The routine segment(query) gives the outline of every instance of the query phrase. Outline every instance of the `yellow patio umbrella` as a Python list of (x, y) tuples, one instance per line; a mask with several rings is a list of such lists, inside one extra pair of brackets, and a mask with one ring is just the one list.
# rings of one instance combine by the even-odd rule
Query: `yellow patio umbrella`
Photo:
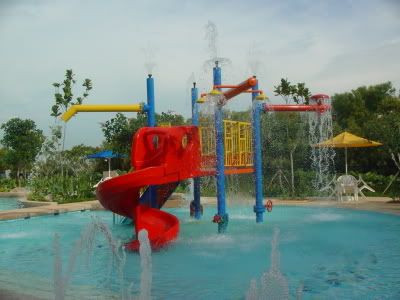
[(346, 174), (348, 173), (347, 154), (347, 148), (370, 147), (382, 146), (382, 143), (377, 142), (366, 139), (352, 134), (345, 131), (332, 138), (322, 142), (313, 146), (320, 147), (328, 147), (341, 148), (345, 148), (345, 168)]

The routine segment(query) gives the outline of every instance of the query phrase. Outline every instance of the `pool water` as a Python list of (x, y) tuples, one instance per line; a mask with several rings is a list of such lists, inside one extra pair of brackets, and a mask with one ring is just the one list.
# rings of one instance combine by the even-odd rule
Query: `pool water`
[[(259, 285), (261, 276), (271, 268), (271, 240), (279, 229), (278, 248), (280, 255), (279, 268), (289, 285), (290, 299), (301, 293), (303, 299), (400, 299), (400, 218), (394, 215), (321, 207), (275, 207), (272, 213), (266, 214), (264, 223), (256, 225), (251, 207), (229, 207), (230, 221), (227, 234), (216, 234), (217, 228), (211, 221), (216, 208), (206, 208), (203, 220), (195, 221), (188, 216), (188, 209), (168, 209), (181, 219), (181, 231), (179, 240), (167, 249), (152, 254), (152, 273), (151, 294), (154, 299), (244, 299), (254, 278)], [(93, 216), (102, 220), (109, 226), (114, 238), (127, 242), (132, 236), (132, 227), (125, 225), (112, 225), (112, 213), (102, 211), (96, 212), (86, 211), (27, 219), (0, 222), (0, 289), (11, 288), (27, 291), (42, 298), (54, 298), (53, 283), (55, 264), (54, 234), (58, 234), (59, 239), (63, 274), (68, 272), (70, 254), (81, 234), (83, 228), (93, 220)], [(141, 270), (139, 254), (127, 253), (123, 271), (123, 284), (117, 267), (109, 259), (111, 251), (104, 237), (98, 234), (90, 256), (77, 256), (76, 265), (66, 293), (82, 299), (94, 297), (105, 299), (139, 295)]]
[(18, 198), (10, 197), (0, 197), (0, 211), (4, 210), (8, 210), (17, 209), (21, 207)]

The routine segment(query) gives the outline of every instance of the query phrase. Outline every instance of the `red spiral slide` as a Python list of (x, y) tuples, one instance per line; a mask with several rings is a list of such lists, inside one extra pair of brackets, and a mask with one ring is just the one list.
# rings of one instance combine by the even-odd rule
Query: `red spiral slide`
[[(201, 176), (200, 167), (200, 146), (198, 128), (193, 126), (181, 126), (177, 127), (153, 128), (148, 127), (140, 128), (133, 139), (131, 155), (131, 162), (135, 171), (102, 182), (97, 188), (96, 193), (99, 200), (105, 208), (115, 213), (133, 219), (135, 226), (136, 238), (140, 229), (146, 229), (153, 249), (159, 249), (177, 238), (179, 231), (179, 220), (173, 215), (160, 210), (165, 202), (182, 180), (194, 177)], [(126, 245), (127, 249), (138, 250), (140, 242), (136, 239)], [(154, 186), (154, 192), (150, 192), (149, 186)]]

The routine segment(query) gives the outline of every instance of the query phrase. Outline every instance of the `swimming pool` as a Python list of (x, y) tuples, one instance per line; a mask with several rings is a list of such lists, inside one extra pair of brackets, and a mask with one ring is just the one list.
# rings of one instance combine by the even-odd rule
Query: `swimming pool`
[(14, 197), (0, 197), (0, 211), (3, 210), (10, 210), (20, 208), (21, 206), (19, 202), (19, 199)]
[[(400, 218), (392, 215), (341, 209), (317, 207), (275, 207), (272, 213), (266, 215), (264, 224), (256, 224), (251, 207), (229, 207), (230, 221), (227, 234), (218, 235), (216, 225), (211, 220), (216, 208), (207, 208), (201, 222), (190, 219), (187, 209), (168, 209), (181, 219), (181, 232), (179, 240), (167, 249), (152, 254), (152, 299), (243, 299), (250, 287), (251, 279), (259, 281), (261, 276), (271, 268), (271, 241), (275, 231), (279, 229), (280, 270), (288, 282), (291, 299), (300, 291), (304, 299), (400, 299), (400, 238)], [(109, 226), (114, 237), (126, 241), (132, 237), (132, 227), (122, 225), (112, 225), (112, 214), (104, 211), (94, 212), (87, 211), (43, 217), (0, 222), (0, 288), (23, 290), (43, 298), (53, 298), (53, 280), (55, 267), (54, 250), (54, 233), (59, 235), (63, 274), (67, 274), (69, 256), (85, 225), (91, 222), (92, 216), (98, 217)], [(139, 254), (127, 253), (123, 270), (124, 284), (120, 279), (118, 268), (110, 267), (110, 250), (105, 238), (99, 234), (89, 256), (79, 256), (67, 291), (82, 299), (95, 295), (102, 295), (106, 298), (120, 298), (122, 285), (126, 293), (136, 296), (139, 292), (141, 268)]]

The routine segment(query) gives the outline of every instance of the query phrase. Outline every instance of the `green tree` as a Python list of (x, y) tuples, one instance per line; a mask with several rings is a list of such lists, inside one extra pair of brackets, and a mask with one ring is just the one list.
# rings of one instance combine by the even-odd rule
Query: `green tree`
[(183, 116), (172, 111), (166, 111), (168, 112), (163, 112), (160, 114), (156, 114), (156, 119), (158, 124), (166, 124), (172, 126), (177, 126), (185, 124), (185, 120)]
[[(46, 137), (44, 141), (40, 152), (35, 162), (35, 172), (36, 176), (45, 177), (60, 175), (59, 163), (60, 157), (60, 148), (62, 135), (60, 126), (52, 126), (50, 136)], [(69, 150), (65, 150), (63, 153), (63, 158), (65, 161), (65, 170), (64, 175), (69, 176), (73, 176), (82, 168), (88, 168), (88, 162), (85, 158), (88, 154), (96, 153), (99, 149), (95, 147), (88, 146), (81, 144), (73, 147)]]
[(63, 158), (65, 162), (65, 168), (62, 173), (59, 167), (61, 136), (61, 126), (52, 126), (51, 136), (47, 137), (36, 160), (28, 183), (31, 191), (30, 200), (52, 200), (60, 203), (80, 201), (93, 198), (93, 185), (101, 178), (101, 174), (97, 168), (98, 161), (86, 159), (86, 155), (96, 152), (98, 149), (93, 147), (82, 145), (78, 145), (69, 150), (65, 150), (63, 154)]
[(227, 119), (236, 121), (251, 122), (251, 108), (248, 109), (244, 111), (234, 111), (224, 108), (224, 118)]
[[(373, 171), (382, 174), (393, 174), (394, 167), (390, 153), (396, 153), (388, 149), (388, 145), (394, 145), (394, 141), (398, 139), (396, 131), (391, 126), (397, 123), (394, 120), (398, 114), (398, 99), (391, 82), (386, 82), (376, 85), (359, 87), (349, 92), (335, 94), (332, 98), (333, 111), (335, 116), (334, 133), (336, 134), (346, 130), (366, 138), (374, 139), (383, 143), (384, 147), (371, 148), (365, 149), (355, 149), (349, 152), (348, 160), (350, 164), (356, 167), (358, 171), (363, 172)], [(344, 165), (344, 156), (342, 151), (338, 151), (338, 165)], [(392, 146), (391, 149), (396, 149)]]
[(56, 125), (50, 127), (51, 132), (50, 136), (46, 137), (45, 138), (38, 156), (35, 162), (35, 168), (34, 173), (38, 174), (41, 176), (51, 176), (56, 175), (60, 173), (60, 168), (59, 168), (61, 156), (60, 148), (62, 143), (62, 127)]
[[(304, 138), (304, 131), (300, 122), (297, 114), (286, 114), (282, 119), (286, 125), (284, 135), (286, 138), (286, 142), (289, 147), (289, 151), (291, 176), (291, 191), (293, 195), (295, 192), (295, 184), (294, 161), (294, 154), (299, 144)], [(290, 102), (291, 97), (296, 104), (308, 104), (309, 99), (311, 95), (309, 88), (306, 87), (304, 83), (291, 84), (287, 79), (282, 78), (280, 83), (278, 86), (274, 86), (275, 90), (274, 89), (275, 95), (280, 95), (288, 105)], [(278, 172), (282, 172), (279, 169)]]
[(293, 86), (292, 89), (292, 95), (295, 102), (295, 103), (300, 104), (308, 104), (311, 96), (311, 94), (309, 90), (310, 89), (305, 86), (305, 83), (297, 83), (297, 86)]
[(66, 111), (71, 106), (69, 105), (82, 104), (83, 100), (89, 96), (89, 92), (92, 88), (92, 83), (90, 79), (85, 79), (82, 85), (85, 89), (82, 95), (74, 99), (73, 87), (76, 83), (75, 76), (72, 69), (68, 69), (65, 74), (65, 78), (63, 82), (59, 83), (53, 83), (53, 87), (55, 87), (55, 94), (54, 92), (55, 103), (51, 109), (51, 116), (57, 117)]
[(6, 171), (4, 170), (8, 169), (8, 164), (7, 166), (6, 158), (7, 150), (4, 148), (0, 148), (0, 171)]
[(24, 120), (17, 118), (13, 118), (0, 126), (4, 133), (1, 142), (7, 151), (5, 156), (7, 164), (11, 167), (19, 183), (19, 177), (21, 170), (26, 178), (26, 173), (30, 170), (41, 148), (44, 138), (42, 131), (36, 128), (35, 122), (29, 119)]
[(86, 158), (87, 155), (92, 154), (101, 150), (97, 147), (94, 147), (81, 144), (80, 145), (76, 145), (69, 150), (65, 150), (64, 157), (68, 163), (68, 167), (66, 170), (67, 175), (72, 176), (76, 176), (80, 172), (84, 170), (89, 168), (95, 172), (96, 160), (91, 160)]
[[(377, 111), (369, 117), (364, 126), (365, 130), (370, 138), (381, 141), (383, 145), (379, 150), (382, 154), (375, 156), (375, 160), (378, 161), (381, 170), (388, 175), (396, 172), (395, 176), (387, 188), (396, 180), (400, 173), (400, 98), (390, 96), (384, 99), (379, 100), (380, 103), (377, 107)], [(400, 190), (399, 183), (392, 188), (392, 192), (396, 194), (395, 197), (400, 197)]]
[(146, 115), (139, 113), (136, 118), (132, 118), (128, 119), (124, 114), (119, 113), (113, 118), (112, 118), (101, 125), (102, 129), (105, 139), (104, 147), (109, 148), (114, 151), (120, 153), (125, 154), (129, 154), (133, 135), (140, 128), (146, 126)]
[[(353, 90), (352, 91), (339, 94), (335, 94), (332, 98), (332, 105), (336, 117), (336, 121), (341, 129), (346, 129), (358, 134), (362, 134), (364, 124), (373, 114), (377, 113), (380, 106), (385, 99), (393, 99), (395, 95), (395, 90), (393, 87), (391, 82), (385, 82), (385, 83), (369, 86), (363, 86)], [(386, 108), (382, 107), (381, 110)]]
[[(58, 118), (62, 114), (66, 112), (71, 105), (79, 105), (89, 96), (89, 92), (92, 88), (92, 81), (89, 79), (84, 79), (82, 86), (85, 88), (81, 96), (74, 98), (73, 88), (76, 83), (75, 76), (72, 69), (67, 69), (65, 74), (65, 78), (62, 82), (58, 83), (58, 82), (53, 83), (53, 86), (55, 89), (54, 95), (55, 103), (51, 108), (51, 116)], [(63, 127), (61, 151), (64, 151), (65, 147), (66, 130), (67, 128), (66, 122), (64, 122)], [(61, 152), (60, 157), (61, 171), (63, 175), (64, 165)]]
[(290, 97), (292, 94), (292, 86), (290, 82), (289, 82), (287, 78), (286, 79), (282, 78), (280, 83), (278, 86), (274, 86), (275, 90), (274, 91), (275, 95), (280, 95), (284, 100), (286, 104), (290, 103)]
[(266, 176), (265, 181), (268, 188), (287, 195), (297, 195), (302, 192), (297, 190), (296, 184), (300, 179), (296, 179), (296, 170), (309, 169), (309, 163), (307, 159), (309, 156), (309, 143), (305, 134), (306, 126), (299, 113), (278, 113), (276, 114), (264, 114), (262, 117), (262, 125), (263, 147), (265, 150), (263, 154), (263, 171)]
[(308, 104), (309, 99), (311, 95), (309, 88), (306, 87), (304, 83), (291, 84), (291, 81), (290, 83), (286, 77), (286, 79), (282, 78), (280, 83), (278, 86), (274, 86), (275, 90), (274, 91), (275, 95), (277, 95), (281, 96), (284, 100), (286, 104), (290, 103), (291, 98), (293, 98), (294, 102), (298, 104)]
[[(82, 104), (83, 100), (89, 96), (89, 92), (92, 88), (92, 83), (90, 79), (85, 79), (82, 85), (85, 89), (82, 95), (74, 99), (73, 86), (76, 84), (75, 75), (71, 69), (67, 69), (65, 74), (65, 78), (63, 82), (59, 83), (56, 82), (52, 84), (55, 89), (54, 97), (55, 103), (51, 108), (51, 113), (50, 115), (56, 118), (60, 116), (62, 113), (66, 112), (71, 105)], [(66, 123), (64, 123), (63, 137), (62, 146), (62, 150), (64, 150), (65, 144)]]

